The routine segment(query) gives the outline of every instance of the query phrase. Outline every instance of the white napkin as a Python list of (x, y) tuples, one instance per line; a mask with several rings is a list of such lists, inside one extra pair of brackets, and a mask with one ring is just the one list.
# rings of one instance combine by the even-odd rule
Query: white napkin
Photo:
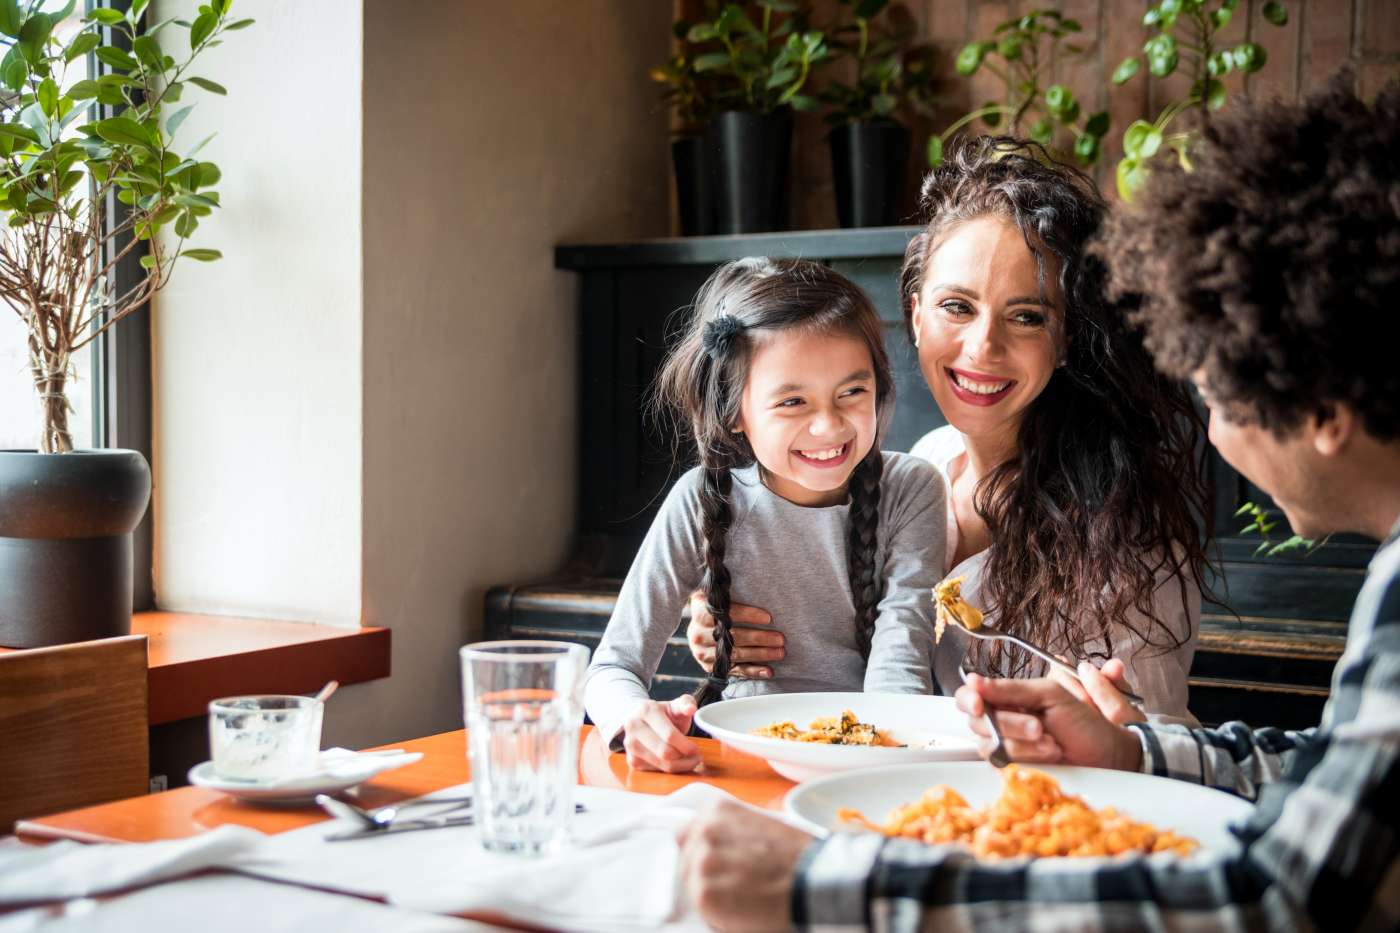
[(328, 783), (362, 782), (379, 773), (414, 763), (423, 757), (422, 753), (387, 750), (375, 752), (361, 752), (338, 747), (320, 751), (314, 770), (276, 778), (245, 780), (219, 777), (211, 768), (209, 775), (196, 777), (194, 772), (207, 766), (198, 766), (191, 773), (192, 782), (214, 787), (247, 785), (260, 791), (285, 789), (290, 790), (319, 788)]
[(194, 837), (143, 844), (82, 844), (65, 840), (42, 846), (0, 850), (0, 906), (42, 902), (90, 896), (163, 881), (223, 863), (253, 848), (267, 837), (248, 827), (226, 825)]
[(486, 933), (503, 929), (467, 920), (421, 913), (346, 895), (327, 893), (221, 872), (180, 880), (100, 901), (87, 898), (0, 915), (0, 933), (186, 933), (195, 928), (201, 933), (303, 933), (307, 931), (334, 931), (338, 933)]
[(317, 775), (339, 780), (352, 778), (363, 780), (378, 773), (414, 763), (423, 757), (422, 752), (405, 752), (401, 750), (386, 750), (378, 752), (358, 752), (338, 747), (321, 751), (319, 756)]
[[(566, 931), (701, 930), (706, 928), (687, 908), (679, 888), (679, 852), (674, 836), (704, 802), (729, 795), (713, 786), (696, 783), (665, 797), (580, 786), (576, 796), (588, 809), (573, 822), (574, 844), (556, 855), (533, 859), (485, 852), (479, 845), (475, 827), (458, 827), (340, 842), (325, 842), (324, 836), (352, 828), (348, 822), (331, 821), (276, 836), (228, 861), (228, 867), (261, 877), (385, 899), (392, 904), (438, 913), (493, 912), (533, 924)], [(470, 785), (439, 791), (442, 796), (460, 796)]]

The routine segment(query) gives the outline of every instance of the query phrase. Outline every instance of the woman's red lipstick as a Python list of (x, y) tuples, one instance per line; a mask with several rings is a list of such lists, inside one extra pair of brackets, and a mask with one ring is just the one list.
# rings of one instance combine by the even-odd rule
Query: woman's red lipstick
[[(966, 371), (945, 368), (951, 389), (958, 399), (968, 404), (978, 406), (991, 406), (1006, 398), (1016, 384), (1016, 380), (1005, 380)], [(955, 374), (970, 382), (989, 383), (1006, 381), (1006, 387), (994, 393), (984, 394), (971, 391), (958, 384)]]

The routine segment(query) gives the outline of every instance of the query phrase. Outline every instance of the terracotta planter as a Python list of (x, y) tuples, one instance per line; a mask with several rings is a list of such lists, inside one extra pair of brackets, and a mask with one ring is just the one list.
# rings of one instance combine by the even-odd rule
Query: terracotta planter
[(145, 513), (150, 498), (152, 474), (142, 454), (128, 450), (85, 450), (64, 454), (44, 454), (33, 451), (0, 451), (0, 646), (28, 648), (129, 634), (133, 604), (132, 532)]

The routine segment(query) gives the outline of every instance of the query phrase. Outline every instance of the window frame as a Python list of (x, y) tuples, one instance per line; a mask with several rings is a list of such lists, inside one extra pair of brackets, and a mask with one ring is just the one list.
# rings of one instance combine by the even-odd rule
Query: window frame
[[(153, 398), (150, 302), (109, 328), (93, 345), (93, 434), (95, 447), (132, 449), (142, 454), (153, 469)], [(153, 501), (133, 533), (133, 612), (156, 609), (153, 579)], [(139, 261), (150, 251), (147, 247), (136, 247), (116, 264), (112, 272), (115, 294), (123, 294), (146, 274)], [(110, 191), (103, 206), (104, 225), (110, 230), (121, 222), (127, 209)], [(84, 0), (85, 15), (98, 8), (111, 8), (125, 13), (130, 7), (130, 0)], [(124, 36), (104, 26), (104, 42), (130, 51), (130, 44)], [(134, 234), (129, 231), (108, 245), (104, 260), (119, 253)], [(88, 53), (90, 75), (106, 73), (94, 53)], [(114, 107), (98, 105), (101, 119), (115, 115)]]

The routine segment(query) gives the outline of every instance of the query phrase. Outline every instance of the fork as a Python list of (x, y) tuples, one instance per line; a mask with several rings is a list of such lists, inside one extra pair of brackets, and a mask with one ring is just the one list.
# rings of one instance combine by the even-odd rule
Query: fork
[[(466, 808), (462, 806), (448, 809), (422, 818), (398, 819), (386, 824), (373, 826), (367, 823), (356, 829), (335, 833), (324, 837), (326, 842), (343, 841), (380, 837), (407, 832), (413, 832), (443, 828), (471, 826), (477, 821), (474, 813), (460, 813), (453, 815), (453, 811)], [(582, 804), (575, 803), (574, 813), (587, 813), (587, 808)], [(328, 808), (328, 812), (336, 812), (333, 808)]]
[[(1016, 636), (985, 625), (975, 629), (969, 629), (957, 624), (956, 628), (975, 638), (988, 641), (1004, 641), (1015, 645), (1042, 659), (1056, 669), (1083, 683), (1076, 669), (1043, 649)], [(1144, 702), (1143, 698), (1123, 688), (1118, 688), (1120, 694), (1134, 706), (1141, 709)], [(950, 623), (948, 628), (953, 628), (956, 623)]]
[[(967, 631), (960, 626), (948, 625), (934, 656), (933, 674), (940, 691), (946, 696), (952, 696), (960, 685), (966, 682), (966, 673), (963, 662), (968, 644)], [(1012, 761), (1006, 749), (999, 728), (989, 707), (984, 717), (996, 742), (988, 755), (988, 762), (1000, 769)]]
[[(1000, 729), (990, 708), (985, 708), (984, 718), (995, 740), (994, 744), (986, 760), (996, 768), (1000, 769), (1011, 763), (1012, 759), (1006, 748)], [(963, 665), (959, 662), (958, 669), (959, 677), (966, 683), (966, 672)]]
[(317, 795), (315, 802), (333, 816), (343, 817), (348, 816), (360, 821), (366, 831), (374, 832), (386, 830), (392, 826), (402, 810), (419, 805), (441, 805), (446, 808), (431, 813), (434, 818), (471, 806), (473, 797), (469, 796), (450, 798), (413, 798), (370, 810), (365, 809), (354, 804), (325, 795)]

